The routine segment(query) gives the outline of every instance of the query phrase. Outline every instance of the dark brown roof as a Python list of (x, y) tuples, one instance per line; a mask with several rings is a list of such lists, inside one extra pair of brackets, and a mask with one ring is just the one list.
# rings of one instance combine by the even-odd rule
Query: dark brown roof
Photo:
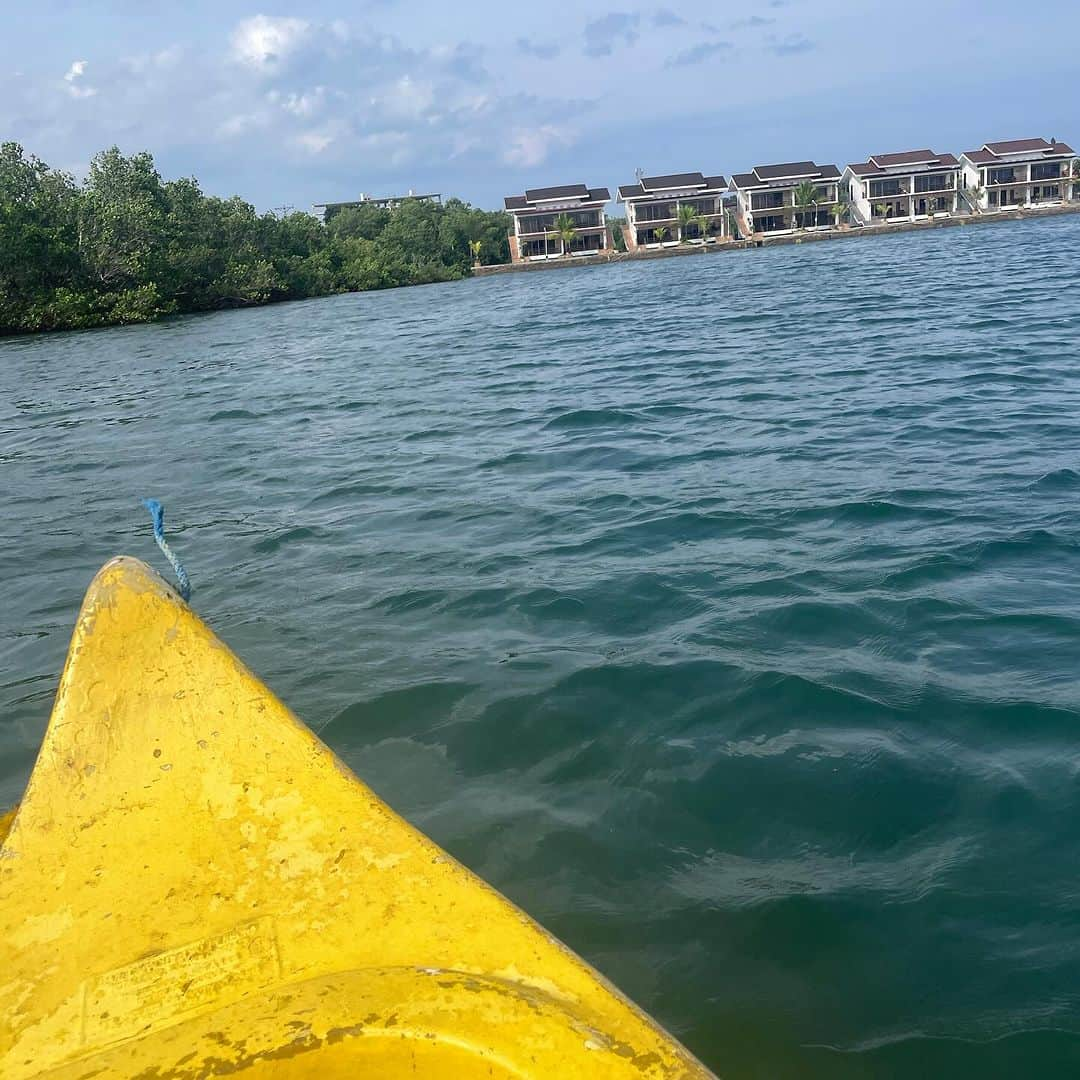
[(775, 165), (755, 167), (752, 173), (734, 174), (732, 180), (737, 188), (747, 188), (765, 185), (774, 180), (789, 180), (796, 179), (819, 180), (835, 179), (840, 177), (840, 170), (834, 165), (818, 165), (813, 162), (796, 162)]
[(981, 149), (967, 152), (963, 155), (974, 164), (993, 164), (1003, 156), (1026, 153), (1036, 156), (1052, 157), (1073, 155), (1074, 151), (1069, 145), (1060, 142), (1052, 143), (1042, 139), (1026, 139), (984, 144)]
[(571, 201), (576, 200), (581, 203), (596, 202), (606, 202), (611, 198), (607, 187), (590, 188), (583, 184), (576, 184), (526, 190), (525, 195), (509, 196), (504, 198), (504, 209), (511, 211), (520, 211), (545, 208), (535, 206), (539, 202), (561, 200)]
[(885, 174), (887, 168), (898, 169), (905, 165), (933, 165), (943, 168), (955, 168), (960, 164), (953, 154), (935, 154), (930, 151), (913, 151), (899, 153), (875, 155), (865, 162), (849, 164), (848, 168), (857, 176), (861, 177)]
[(819, 170), (813, 161), (804, 161), (765, 166), (755, 166), (753, 172), (762, 182), (773, 179), (792, 178), (806, 176), (816, 176)]
[(704, 176), (700, 173), (686, 173), (660, 177), (644, 178), (638, 183), (618, 186), (618, 199), (650, 197), (657, 198), (670, 198), (664, 192), (674, 189), (698, 188), (698, 193), (722, 190), (727, 187), (727, 179), (722, 175)]
[(996, 155), (1010, 154), (1030, 151), (1047, 150), (1051, 149), (1051, 144), (1042, 138), (1024, 139), (984, 144), (984, 148)]
[(872, 155), (869, 160), (880, 167), (885, 168), (900, 165), (936, 162), (938, 156), (928, 149)]
[(589, 189), (583, 183), (542, 188), (530, 189), (525, 190), (525, 197), (528, 202), (578, 197), (587, 198), (589, 194)]
[(705, 183), (704, 175), (700, 172), (681, 173), (652, 177), (642, 177), (641, 182), (642, 188), (646, 191), (650, 191), (696, 187), (703, 187)]

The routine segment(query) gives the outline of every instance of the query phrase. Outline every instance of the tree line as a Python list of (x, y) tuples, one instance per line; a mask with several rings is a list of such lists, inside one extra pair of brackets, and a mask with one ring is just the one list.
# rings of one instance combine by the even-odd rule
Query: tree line
[(224, 199), (204, 194), (193, 177), (163, 181), (149, 152), (125, 156), (115, 147), (96, 156), (83, 183), (26, 153), (18, 143), (0, 144), (0, 334), (81, 328), (155, 320), (166, 315), (239, 307), (346, 292), (454, 280), (467, 276), (473, 263), (509, 262), (508, 214), (479, 210), (455, 198), (443, 204), (408, 200), (392, 211), (368, 205), (341, 210), (324, 224), (308, 213), (261, 214), (239, 197)]

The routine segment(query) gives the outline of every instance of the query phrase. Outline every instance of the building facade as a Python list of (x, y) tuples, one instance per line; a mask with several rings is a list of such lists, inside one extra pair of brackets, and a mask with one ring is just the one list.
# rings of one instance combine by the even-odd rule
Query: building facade
[(844, 172), (841, 187), (850, 203), (852, 216), (858, 223), (867, 224), (885, 221), (909, 221), (957, 212), (959, 208), (960, 168), (958, 159), (953, 154), (936, 154), (930, 149), (873, 155), (865, 162), (848, 165)]
[(1066, 144), (1038, 138), (984, 144), (980, 149), (963, 153), (960, 158), (967, 200), (981, 211), (996, 211), (1048, 205), (1076, 199), (1080, 194), (1074, 172), (1078, 155)]
[[(625, 205), (627, 223), (623, 235), (629, 250), (684, 240), (695, 240), (704, 243), (726, 236), (724, 198), (728, 184), (724, 176), (706, 176), (698, 172), (651, 177), (641, 177), (635, 184), (618, 187), (618, 201)], [(680, 210), (689, 206), (694, 212), (694, 218), (683, 221), (689, 212)]]
[[(512, 262), (524, 262), (537, 259), (594, 255), (611, 248), (611, 237), (603, 210), (610, 197), (608, 188), (590, 188), (582, 183), (552, 187), (531, 189), (519, 196), (509, 196), (504, 199), (505, 208), (513, 217), (513, 231), (509, 237)], [(558, 223), (565, 215), (574, 230), (569, 238), (560, 237)]]
[[(748, 232), (783, 232), (798, 228), (823, 228), (835, 223), (830, 208), (839, 201), (838, 186), (842, 175), (835, 165), (821, 165), (808, 161), (755, 167), (750, 173), (733, 175), (729, 189), (736, 194), (739, 216)], [(805, 184), (813, 186), (813, 201), (806, 205), (799, 205), (796, 190)]]

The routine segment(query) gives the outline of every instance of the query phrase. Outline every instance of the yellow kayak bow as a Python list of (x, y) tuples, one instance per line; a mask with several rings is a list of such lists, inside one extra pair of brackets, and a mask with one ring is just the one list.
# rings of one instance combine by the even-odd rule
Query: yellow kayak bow
[(258, 1076), (484, 1078), (704, 1078), (712, 1074), (560, 942), (391, 811), (258, 681), (156, 574), (137, 560), (111, 561), (94, 580), (80, 614), (48, 729), (23, 801), (0, 825), (0, 1076), (64, 1078)]

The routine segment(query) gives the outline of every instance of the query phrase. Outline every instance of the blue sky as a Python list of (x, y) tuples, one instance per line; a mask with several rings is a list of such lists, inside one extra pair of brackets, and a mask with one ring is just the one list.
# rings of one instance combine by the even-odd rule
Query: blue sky
[(698, 170), (728, 174), (760, 164), (806, 159), (842, 165), (876, 152), (921, 148), (958, 152), (993, 140), (1035, 136), (1080, 142), (1075, 42), (1080, 38), (1080, 3), (1055, 0), (1033, 6), (997, 0), (900, 5), (893, 0), (768, 0), (737, 7), (663, 0), (654, 5), (591, 3), (510, 4), (479, 0), (460, 7), (434, 0), (244, 4), (225, 0), (153, 5), (149, 0), (42, 0), (29, 7), (0, 0), (6, 30), (0, 41), (0, 139), (14, 139), (50, 163), (81, 175), (94, 152), (115, 143), (128, 152), (149, 148), (166, 176), (196, 175), (209, 193), (243, 195), (262, 209), (413, 189), (438, 190), (489, 207), (525, 187), (568, 182), (610, 186), (632, 181), (637, 166), (650, 173)]

